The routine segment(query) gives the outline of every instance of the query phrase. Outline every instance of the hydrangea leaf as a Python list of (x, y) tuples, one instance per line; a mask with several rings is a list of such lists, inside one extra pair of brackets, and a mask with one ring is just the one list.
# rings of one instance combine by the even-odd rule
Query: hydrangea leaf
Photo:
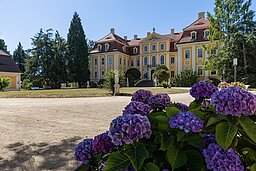
[(255, 143), (256, 143), (256, 125), (254, 121), (248, 117), (241, 117), (239, 120), (239, 122), (245, 132), (251, 140)]
[(168, 125), (169, 121), (168, 117), (160, 115), (157, 116), (153, 118), (155, 118), (155, 119), (161, 122), (166, 123), (167, 123)]
[(216, 115), (212, 117), (208, 120), (208, 121), (206, 125), (206, 127), (212, 126), (213, 125), (223, 120), (224, 120), (224, 116), (222, 115)]
[(178, 115), (177, 114), (181, 111), (177, 108), (175, 107), (167, 107), (166, 109), (165, 107), (166, 115), (170, 118), (172, 116)]
[(205, 168), (205, 164), (203, 156), (197, 151), (193, 150), (188, 150), (187, 149), (186, 154), (188, 158), (187, 164), (191, 170), (202, 171), (206, 170)]
[(250, 159), (250, 160), (255, 161), (256, 161), (256, 151), (251, 148), (247, 147), (246, 147), (242, 149), (244, 155), (248, 156)]
[(219, 145), (225, 149), (227, 149), (231, 144), (233, 140), (237, 133), (238, 127), (229, 123), (230, 122), (222, 122), (218, 124), (217, 123), (216, 130), (216, 140)]
[(161, 138), (161, 143), (160, 150), (165, 151), (170, 147), (168, 146), (171, 146), (172, 145), (174, 141), (174, 137), (168, 134), (164, 134), (166, 135), (162, 135)]
[(195, 110), (196, 109), (200, 109), (201, 105), (201, 103), (197, 103), (197, 102), (195, 99), (194, 101), (190, 103), (188, 111)]
[(106, 168), (105, 166), (104, 171), (107, 171), (120, 170), (128, 168), (128, 167), (130, 164), (130, 162), (126, 155), (120, 153), (114, 152), (109, 156), (109, 157), (106, 163)]
[(137, 144), (128, 145), (126, 149), (126, 152), (125, 152), (131, 162), (133, 166), (136, 171), (140, 169), (142, 166), (145, 159), (149, 157), (149, 154), (146, 148), (143, 144), (139, 143), (135, 143)]
[(199, 110), (193, 110), (189, 111), (191, 112), (196, 116), (201, 119), (204, 119), (204, 117), (206, 113)]
[(187, 156), (185, 152), (183, 151), (182, 151), (174, 145), (173, 145), (169, 147), (166, 154), (167, 156), (168, 161), (171, 165), (172, 167), (172, 171), (186, 164), (187, 160)]
[(205, 144), (203, 139), (202, 136), (201, 136), (197, 134), (190, 136), (188, 140), (188, 144), (192, 145), (193, 146), (198, 148), (202, 148), (205, 147)]
[(250, 167), (250, 171), (256, 171), (256, 163), (255, 163)]
[(153, 163), (147, 163), (145, 167), (144, 168), (145, 171), (160, 171), (159, 167)]

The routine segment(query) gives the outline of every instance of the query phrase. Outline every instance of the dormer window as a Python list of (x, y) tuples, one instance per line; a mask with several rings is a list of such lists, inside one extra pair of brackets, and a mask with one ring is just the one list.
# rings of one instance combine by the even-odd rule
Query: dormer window
[(122, 48), (125, 53), (126, 51), (126, 46), (123, 46)]
[(102, 47), (103, 46), (99, 44), (98, 47), (98, 51), (101, 51)]
[(109, 49), (109, 44), (107, 42), (105, 45), (105, 51), (108, 51)]
[(193, 40), (197, 39), (197, 32), (196, 31), (192, 31), (191, 34), (191, 39)]
[(204, 32), (204, 38), (207, 39), (208, 39), (209, 33), (208, 29), (207, 31), (206, 29)]
[(135, 46), (133, 49), (133, 54), (137, 54), (137, 48)]

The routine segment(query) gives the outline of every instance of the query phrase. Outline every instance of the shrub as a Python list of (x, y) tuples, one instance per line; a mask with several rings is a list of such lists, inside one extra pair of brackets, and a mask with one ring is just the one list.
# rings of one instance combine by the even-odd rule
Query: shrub
[(104, 83), (104, 79), (100, 79), (97, 83), (98, 87), (101, 88), (103, 87)]
[(1, 77), (0, 80), (0, 91), (5, 91), (3, 90), (9, 86), (9, 78)]
[[(132, 170), (141, 171), (150, 170), (163, 171), (178, 170), (182, 171), (191, 170), (197, 171), (204, 170), (236, 170), (240, 171), (249, 170), (255, 170), (256, 164), (256, 160), (255, 156), (256, 152), (256, 95), (253, 94), (239, 87), (232, 87), (213, 92), (211, 86), (204, 84), (208, 87), (206, 95), (202, 95), (202, 91), (197, 91), (202, 88), (201, 83), (194, 85), (193, 97), (201, 97), (193, 101), (188, 108), (184, 104), (174, 103), (170, 102), (170, 97), (166, 94), (160, 94), (152, 96), (150, 92), (139, 90), (139, 93), (135, 92), (136, 97), (139, 97), (140, 101), (146, 101), (151, 108), (151, 111), (145, 109), (145, 105), (140, 104), (141, 107), (129, 104), (127, 108), (134, 114), (122, 114), (111, 122), (107, 137), (106, 132), (103, 137), (101, 133), (93, 139), (86, 139), (77, 146), (75, 158), (83, 163), (80, 169), (85, 170), (98, 170), (111, 171)], [(135, 113), (144, 110), (140, 115)], [(212, 95), (209, 103), (209, 93)], [(93, 146), (95, 143), (100, 145)], [(146, 110), (149, 113), (145, 114)]]
[(217, 78), (213, 77), (210, 77), (208, 78), (210, 82), (216, 86), (218, 86), (221, 82), (221, 80)]
[(246, 89), (246, 87), (244, 83), (238, 82), (231, 82), (230, 86), (231, 85), (232, 86), (236, 86), (240, 87), (244, 89)]
[(197, 72), (189, 71), (183, 71), (185, 72), (181, 72), (178, 76), (177, 74), (173, 79), (173, 85), (177, 87), (190, 87), (197, 82), (198, 82), (199, 79), (199, 75), (198, 77)]
[(153, 78), (156, 78), (159, 84), (160, 82), (160, 85), (163, 81), (167, 81), (170, 77), (170, 74), (168, 69), (165, 65), (161, 65), (157, 67), (153, 75)]
[(97, 85), (94, 81), (90, 81), (89, 84), (90, 88), (97, 88)]
[(161, 84), (162, 87), (167, 88), (169, 86), (167, 81), (163, 81)]
[(37, 78), (39, 79), (35, 78), (32, 80), (28, 79), (24, 79), (22, 82), (22, 88), (25, 89), (30, 90), (32, 86), (33, 87), (43, 87), (44, 83), (43, 85), (43, 79), (39, 78)]
[[(114, 92), (115, 76), (115, 74), (113, 70), (110, 70), (109, 72), (104, 75), (104, 81), (105, 79), (103, 86), (105, 88), (111, 92), (113, 96)], [(119, 78), (119, 82), (120, 86), (123, 86), (125, 83), (125, 76), (123, 71), (118, 71)]]

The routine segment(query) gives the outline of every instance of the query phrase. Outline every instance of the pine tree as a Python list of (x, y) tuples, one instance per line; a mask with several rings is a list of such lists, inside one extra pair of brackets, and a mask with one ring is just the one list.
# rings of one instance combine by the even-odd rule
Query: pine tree
[(81, 87), (86, 86), (86, 83), (88, 79), (89, 81), (88, 72), (88, 55), (89, 57), (87, 41), (86, 40), (84, 31), (82, 26), (80, 17), (79, 17), (78, 13), (75, 12), (72, 19), (67, 37), (67, 43), (69, 47), (68, 67), (68, 71), (69, 81), (72, 82), (77, 82), (80, 88)]
[(7, 50), (7, 46), (5, 45), (5, 41), (2, 39), (0, 39), (0, 50), (8, 51)]
[(17, 47), (18, 48), (14, 50), (13, 54), (13, 58), (15, 62), (18, 66), (22, 72), (23, 74), (25, 71), (25, 63), (26, 55), (25, 51), (24, 51), (22, 46), (20, 42), (19, 43)]

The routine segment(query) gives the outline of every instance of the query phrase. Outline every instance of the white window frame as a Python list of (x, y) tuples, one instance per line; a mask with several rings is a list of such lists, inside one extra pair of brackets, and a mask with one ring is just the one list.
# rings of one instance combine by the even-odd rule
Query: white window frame
[[(191, 53), (190, 49), (185, 49), (185, 60), (186, 58), (187, 60), (191, 58)], [(188, 54), (186, 52), (189, 51), (189, 57), (187, 59), (186, 54)]]
[[(154, 44), (151, 46), (152, 50), (152, 51), (156, 51), (156, 49), (157, 49), (155, 44)], [(155, 47), (155, 49), (152, 48)]]
[[(165, 57), (166, 56), (162, 55), (160, 57), (160, 64), (163, 65), (165, 64)], [(163, 63), (162, 64), (162, 59), (163, 59)], [(162, 58), (162, 57), (163, 57), (163, 58)]]
[(105, 51), (109, 51), (109, 44), (107, 42), (105, 45)]
[(104, 65), (105, 63), (105, 58), (103, 56), (101, 59), (101, 64)]
[[(175, 57), (173, 56), (171, 56), (170, 60), (170, 64), (176, 64), (175, 63)], [(173, 62), (174, 63), (172, 63), (172, 59), (174, 59)]]
[(113, 61), (112, 56), (108, 56), (109, 61), (108, 62), (111, 66), (113, 63)]
[(137, 48), (135, 46), (133, 49), (133, 54), (137, 54)]
[(102, 49), (102, 45), (99, 44), (98, 47), (98, 51), (101, 51)]
[[(204, 70), (203, 72), (203, 67), (201, 66), (197, 66), (197, 72), (198, 76), (203, 76), (204, 74), (203, 75)], [(202, 74), (200, 75), (198, 71), (200, 69), (202, 69)]]
[[(149, 45), (144, 45), (143, 48), (144, 52), (148, 52), (148, 46)], [(147, 50), (145, 50), (145, 46), (147, 49)]]
[[(192, 40), (196, 40), (197, 38), (197, 32), (196, 31), (192, 31), (191, 33), (191, 40)], [(192, 35), (195, 34), (195, 38), (193, 39), (193, 36)]]
[[(162, 43), (160, 45), (160, 50), (164, 50), (165, 49), (165, 45), (166, 44)], [(163, 49), (162, 47), (163, 44)]]
[[(204, 56), (204, 52), (202, 48), (198, 48), (197, 51), (197, 58), (201, 58), (205, 57)], [(199, 50), (202, 50), (202, 56), (200, 57), (199, 56)]]
[[(148, 65), (148, 57), (146, 55), (143, 59), (143, 63), (145, 67), (146, 66)], [(147, 62), (145, 65), (145, 58)]]

